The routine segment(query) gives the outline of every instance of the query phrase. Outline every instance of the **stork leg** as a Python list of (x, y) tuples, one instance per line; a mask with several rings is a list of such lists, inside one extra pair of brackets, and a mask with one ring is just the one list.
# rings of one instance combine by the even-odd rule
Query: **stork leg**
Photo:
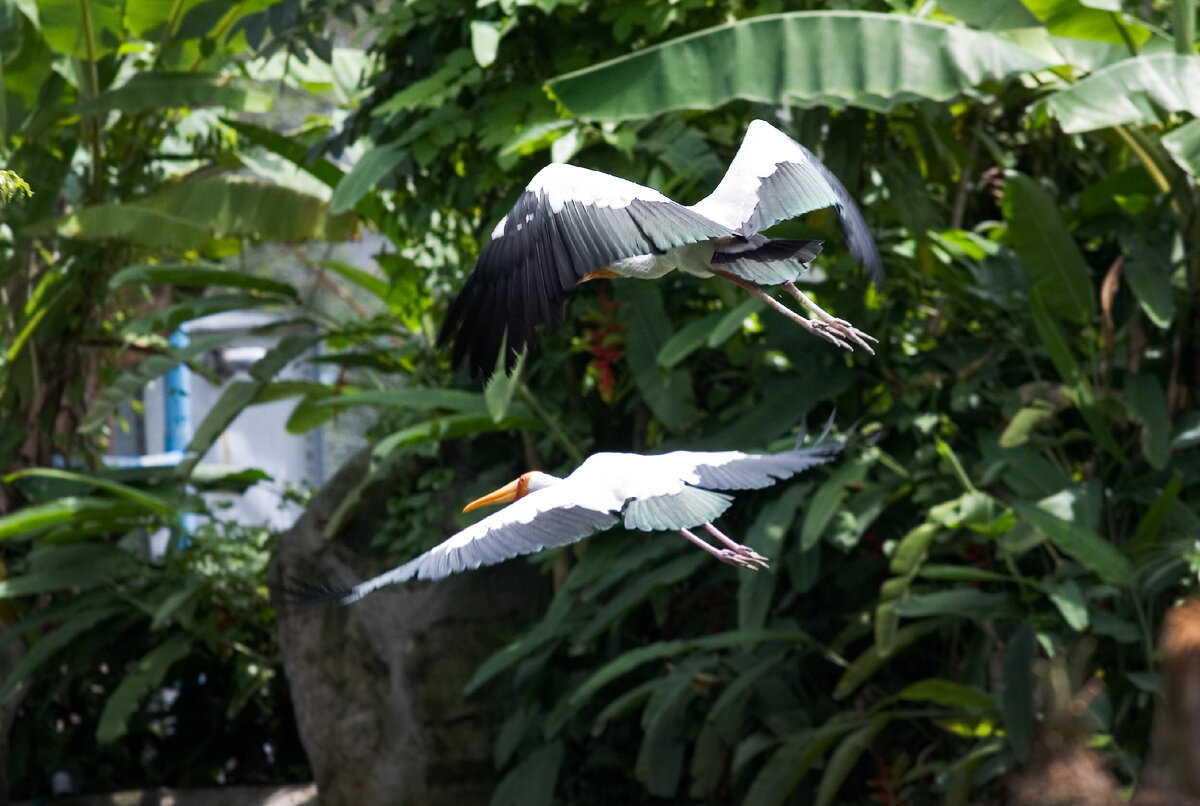
[(841, 338), (841, 334), (836, 331), (834, 327), (824, 321), (811, 319), (803, 316), (784, 305), (764, 291), (754, 283), (727, 272), (715, 271), (716, 275), (739, 286), (748, 293), (762, 300), (777, 311), (800, 325), (809, 332), (841, 348), (852, 351), (853, 347)]
[[(767, 567), (767, 561), (755, 552), (737, 544), (727, 538), (723, 538), (732, 546), (738, 546), (738, 548), (717, 549), (685, 528), (680, 528), (680, 532), (685, 538), (712, 555), (721, 562), (753, 570)], [(713, 529), (710, 524), (705, 524), (706, 528)]]
[(752, 549), (742, 544), (737, 543), (727, 536), (711, 523), (705, 523), (704, 526), (708, 532), (735, 552), (764, 567), (768, 567), (768, 562), (767, 558), (759, 554)]
[(784, 289), (835, 331), (842, 339), (853, 341), (873, 355), (875, 351), (867, 344), (866, 340), (877, 343), (877, 339), (859, 330), (849, 322), (832, 316), (819, 307), (814, 301), (796, 287), (794, 283), (789, 281), (783, 284)]

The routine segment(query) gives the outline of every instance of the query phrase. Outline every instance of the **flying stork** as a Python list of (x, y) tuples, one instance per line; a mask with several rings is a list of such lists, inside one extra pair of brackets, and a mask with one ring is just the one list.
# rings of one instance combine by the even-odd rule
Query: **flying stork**
[[(882, 279), (882, 260), (861, 212), (841, 182), (808, 150), (765, 121), (754, 120), (722, 181), (710, 195), (691, 207), (679, 204), (653, 189), (604, 173), (555, 162), (537, 173), (511, 211), (499, 221), (459, 295), (452, 301), (438, 338), (440, 346), (453, 341), (452, 364), (466, 362), (473, 378), (491, 373), (503, 348), (506, 366), (511, 366), (520, 351), (540, 341), (539, 327), (552, 332), (563, 323), (566, 301), (579, 283), (597, 277), (656, 278), (676, 269), (704, 278), (716, 275), (742, 288), (813, 333), (849, 351), (856, 344), (873, 353), (869, 343), (877, 340), (817, 307), (793, 282), (820, 251), (821, 241), (766, 238), (759, 233), (777, 222), (820, 208), (834, 207), (851, 251), (877, 283)], [(809, 319), (779, 302), (760, 286), (780, 285), (816, 316)]]
[[(838, 445), (820, 441), (813, 446), (774, 454), (757, 455), (738, 452), (675, 452), (649, 456), (625, 453), (596, 453), (564, 479), (537, 471), (527, 472), (503, 487), (466, 505), (464, 512), (491, 504), (510, 503), (504, 508), (488, 516), (412, 560), (345, 591), (322, 591), (320, 597), (350, 604), (383, 587), (416, 578), (433, 580), (550, 547), (569, 544), (623, 522), (626, 529), (648, 531), (675, 530), (722, 562), (753, 570), (767, 567), (768, 559), (725, 535), (711, 523), (732, 504), (732, 496), (720, 491), (764, 488), (836, 456)], [(722, 546), (717, 548), (690, 531), (700, 525)]]

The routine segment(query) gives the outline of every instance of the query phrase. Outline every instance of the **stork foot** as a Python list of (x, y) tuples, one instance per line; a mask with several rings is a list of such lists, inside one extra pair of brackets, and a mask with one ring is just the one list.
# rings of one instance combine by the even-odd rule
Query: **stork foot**
[(714, 270), (714, 274), (739, 286), (777, 311), (803, 327), (812, 334), (848, 351), (853, 351), (855, 343), (873, 355), (874, 351), (867, 342), (878, 342), (875, 338), (859, 330), (847, 321), (834, 317), (823, 310), (791, 282), (786, 283), (782, 286), (815, 315), (813, 319), (802, 315), (775, 299), (753, 283), (728, 272)]
[(714, 549), (714, 556), (722, 562), (750, 570), (755, 571), (769, 567), (767, 560), (751, 551), (752, 557), (732, 549)]
[(719, 549), (714, 547), (684, 527), (678, 531), (688, 540), (712, 555), (721, 562), (752, 570), (769, 567), (768, 559), (764, 557), (746, 546), (736, 543), (720, 532), (711, 523), (705, 523), (705, 528), (722, 542), (726, 544), (729, 548)]
[(814, 324), (823, 325), (827, 330), (823, 332), (815, 330), (809, 331), (841, 346), (852, 349), (846, 342), (853, 342), (873, 355), (874, 351), (868, 342), (878, 343), (877, 339), (858, 329), (850, 322), (830, 315), (791, 282), (787, 282), (782, 286), (805, 307), (818, 317)]

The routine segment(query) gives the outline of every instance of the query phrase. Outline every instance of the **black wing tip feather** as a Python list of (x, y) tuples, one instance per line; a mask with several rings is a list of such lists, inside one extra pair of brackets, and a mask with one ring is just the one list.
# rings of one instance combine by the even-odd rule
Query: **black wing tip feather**
[(314, 583), (288, 576), (283, 582), (271, 585), (271, 598), (276, 607), (288, 608), (293, 607), (309, 608), (330, 603), (342, 603), (353, 594), (353, 589)]

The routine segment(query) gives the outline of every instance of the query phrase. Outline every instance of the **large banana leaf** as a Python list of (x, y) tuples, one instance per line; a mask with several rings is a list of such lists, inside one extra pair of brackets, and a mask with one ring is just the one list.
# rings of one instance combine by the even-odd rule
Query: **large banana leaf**
[(200, 73), (157, 72), (135, 74), (125, 83), (80, 103), (75, 107), (78, 112), (87, 114), (118, 110), (129, 113), (158, 108), (172, 108), (206, 106), (221, 106), (227, 109), (251, 112), (265, 112), (271, 108), (272, 96), (259, 88), (233, 86), (224, 82), (216, 75)]
[(735, 99), (804, 106), (860, 107), (885, 113), (900, 103), (922, 99), (947, 100), (975, 85), (1050, 66), (1044, 61), (1014, 46), (998, 35), (895, 14), (830, 11), (768, 15), (714, 27), (550, 80), (547, 87), (574, 115), (587, 119), (617, 120), (642, 118), (673, 110), (713, 108)]
[(1200, 117), (1200, 56), (1164, 53), (1127, 59), (1099, 70), (1070, 87), (1050, 95), (1044, 103), (1047, 111), (1059, 120), (1064, 132), (1073, 133), (1124, 124), (1156, 124), (1160, 122), (1160, 112), (1187, 112)]
[(319, 198), (277, 185), (232, 176), (216, 175), (187, 181), (160, 193), (131, 202), (90, 206), (58, 220), (57, 229), (61, 235), (88, 240), (120, 238), (147, 246), (183, 249), (199, 249), (211, 238), (245, 237), (291, 242), (313, 239), (342, 240), (351, 237), (355, 226), (354, 215), (329, 215), (327, 204)]

